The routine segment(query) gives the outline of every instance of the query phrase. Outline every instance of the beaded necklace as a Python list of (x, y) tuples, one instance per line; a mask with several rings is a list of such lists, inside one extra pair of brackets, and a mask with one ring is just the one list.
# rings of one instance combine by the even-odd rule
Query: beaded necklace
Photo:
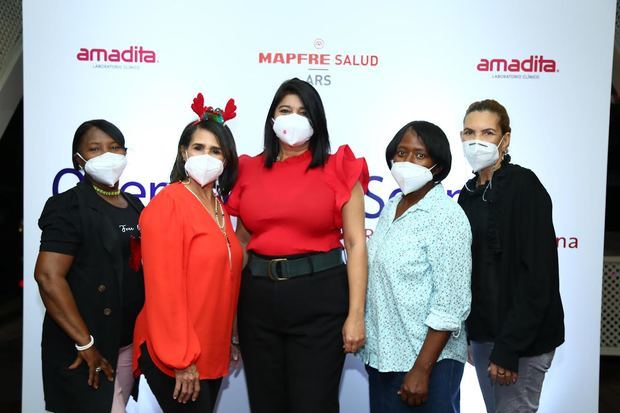
[(106, 191), (93, 184), (92, 186), (96, 192), (104, 196), (108, 196), (108, 197), (121, 195), (120, 194), (120, 189), (119, 189), (112, 191)]
[[(207, 207), (197, 194), (192, 191), (189, 187), (189, 183), (182, 182), (185, 187), (189, 192), (193, 194), (203, 207), (209, 216), (213, 218), (219, 228), (225, 239), (227, 247), (229, 266), (230, 271), (232, 272), (231, 244), (228, 235), (227, 236), (225, 217), (223, 207), (220, 202), (217, 196), (213, 193), (214, 203), (214, 217), (212, 217), (210, 212)], [(221, 218), (221, 224), (218, 218), (218, 213)]]

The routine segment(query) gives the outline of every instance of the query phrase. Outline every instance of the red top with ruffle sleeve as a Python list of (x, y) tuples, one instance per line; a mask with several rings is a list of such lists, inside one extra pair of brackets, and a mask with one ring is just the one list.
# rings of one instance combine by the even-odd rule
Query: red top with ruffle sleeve
[(195, 363), (201, 379), (211, 379), (223, 377), (228, 373), (231, 338), (239, 291), (243, 253), (241, 245), (236, 237), (228, 214), (225, 218), (225, 227), (230, 243), (230, 260), (226, 239), (217, 224), (191, 192), (181, 183), (172, 183), (162, 190), (152, 199), (140, 216), (141, 245), (145, 283), (145, 304), (136, 321), (134, 332), (134, 373), (139, 374), (137, 361), (140, 356), (140, 347), (144, 342), (155, 365), (165, 374), (174, 377), (174, 369), (183, 369)]
[(241, 220), (251, 236), (247, 249), (259, 254), (269, 256), (284, 256), (316, 252), (324, 252), (341, 247), (342, 208), (350, 198), (351, 192), (356, 183), (360, 182), (364, 191), (367, 191), (369, 179), (368, 167), (364, 158), (356, 158), (349, 146), (345, 145), (340, 147), (336, 153), (329, 156), (328, 160), (323, 167), (307, 169), (312, 157), (311, 151), (306, 151), (300, 155), (276, 162), (269, 168), (264, 168), (264, 158), (262, 154), (252, 157), (242, 155), (239, 159), (239, 173), (237, 181), (226, 204), (227, 211)]

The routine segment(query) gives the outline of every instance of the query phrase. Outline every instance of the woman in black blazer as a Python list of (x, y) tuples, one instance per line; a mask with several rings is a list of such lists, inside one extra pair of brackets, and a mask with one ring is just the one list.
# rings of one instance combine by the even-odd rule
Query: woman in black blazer
[(53, 412), (123, 412), (133, 385), (131, 366), (131, 345), (135, 319), (143, 304), (144, 298), (143, 274), (140, 266), (138, 217), (143, 206), (139, 199), (118, 189), (118, 180), (126, 164), (125, 138), (116, 126), (104, 120), (94, 120), (83, 123), (76, 131), (73, 142), (73, 163), (76, 168), (85, 170), (85, 177), (76, 187), (49, 198), (38, 222), (42, 231), (40, 250), (35, 269), (35, 276), (46, 311), (42, 335), (42, 357), (43, 379), (46, 409)]

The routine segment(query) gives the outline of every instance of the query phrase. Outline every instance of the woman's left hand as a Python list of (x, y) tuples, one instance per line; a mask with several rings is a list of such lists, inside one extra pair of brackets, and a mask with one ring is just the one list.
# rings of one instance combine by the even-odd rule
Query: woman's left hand
[(76, 369), (81, 365), (83, 361), (87, 363), (89, 372), (88, 375), (88, 385), (98, 390), (100, 380), (99, 373), (102, 372), (106, 377), (108, 381), (113, 382), (114, 380), (114, 370), (110, 364), (99, 352), (97, 348), (94, 345), (85, 350), (77, 352), (76, 360), (67, 368), (74, 371)]
[(406, 374), (398, 394), (402, 402), (412, 406), (418, 406), (426, 402), (428, 398), (429, 384), (429, 380), (430, 374), (414, 367)]
[(365, 344), (365, 336), (364, 315), (349, 315), (347, 318), (342, 329), (343, 343), (343, 348), (346, 353), (355, 353)]
[(230, 357), (229, 370), (232, 372), (236, 371), (240, 366), (241, 364), (241, 354), (240, 349), (238, 344), (231, 343), (230, 353)]
[(509, 370), (499, 366), (492, 362), (490, 362), (488, 369), (489, 376), (492, 382), (498, 384), (502, 385), (506, 385), (515, 384), (518, 378), (518, 373)]

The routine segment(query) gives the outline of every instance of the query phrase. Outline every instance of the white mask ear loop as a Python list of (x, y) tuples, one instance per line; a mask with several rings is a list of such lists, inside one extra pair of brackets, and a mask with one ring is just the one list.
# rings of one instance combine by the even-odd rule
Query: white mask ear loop
[[(79, 156), (84, 162), (85, 163), (87, 162), (79, 152), (76, 152), (75, 155)], [(77, 164), (79, 165), (79, 169), (82, 170), (84, 169), (84, 166)]]
[[(429, 171), (433, 171), (431, 170), (437, 166), (437, 165), (438, 164), (434, 164), (433, 166), (429, 168)], [(433, 181), (435, 184), (440, 182), (438, 181)], [(433, 173), (433, 177), (434, 179), (434, 175)]]
[[(499, 148), (501, 145), (506, 134), (504, 134), (497, 145), (498, 149), (498, 153), (499, 152)], [(507, 152), (507, 148), (503, 151), (503, 155), (505, 155)]]
[[(184, 164), (188, 161), (190, 157), (189, 156), (187, 148), (184, 152), (185, 156), (184, 160)], [(191, 180), (191, 177), (190, 177), (188, 172), (187, 172), (184, 167), (183, 169), (185, 173), (185, 176), (189, 183), (189, 180)]]

